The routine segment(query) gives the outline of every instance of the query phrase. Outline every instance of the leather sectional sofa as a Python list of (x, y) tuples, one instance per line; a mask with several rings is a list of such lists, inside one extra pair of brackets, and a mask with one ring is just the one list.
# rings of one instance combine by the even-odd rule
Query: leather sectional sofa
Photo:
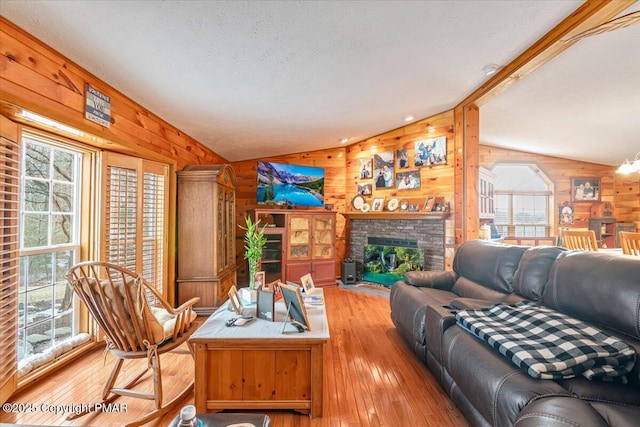
[(452, 271), (408, 272), (404, 280), (393, 284), (390, 297), (391, 316), (399, 334), (419, 359), (425, 363), (470, 423), (477, 426), (640, 426), (640, 360), (636, 363), (625, 384), (588, 380), (582, 377), (559, 380), (534, 379), (487, 344), (456, 324), (455, 312), (462, 309), (485, 307), (501, 302), (510, 304), (528, 300), (536, 301), (547, 307), (583, 321), (624, 341), (640, 353), (640, 260), (632, 257), (580, 251), (568, 251), (558, 247), (531, 247), (512, 246), (477, 240), (462, 243), (455, 256)]

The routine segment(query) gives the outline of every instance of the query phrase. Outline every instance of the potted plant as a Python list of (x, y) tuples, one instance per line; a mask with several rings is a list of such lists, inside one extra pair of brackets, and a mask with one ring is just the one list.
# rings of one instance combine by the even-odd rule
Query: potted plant
[(245, 244), (245, 251), (244, 258), (248, 261), (249, 281), (249, 288), (240, 288), (241, 296), (245, 301), (252, 302), (256, 302), (256, 291), (255, 276), (259, 269), (262, 256), (262, 251), (267, 240), (264, 234), (264, 227), (259, 228), (260, 221), (259, 219), (254, 223), (250, 217), (245, 217), (245, 227), (240, 226), (245, 232), (244, 240)]

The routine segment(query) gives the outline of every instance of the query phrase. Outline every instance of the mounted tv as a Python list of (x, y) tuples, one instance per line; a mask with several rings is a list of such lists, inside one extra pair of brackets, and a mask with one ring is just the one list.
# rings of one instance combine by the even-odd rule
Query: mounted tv
[(322, 207), (324, 203), (324, 169), (319, 167), (286, 164), (258, 161), (257, 168), (257, 204), (269, 204), (308, 207)]

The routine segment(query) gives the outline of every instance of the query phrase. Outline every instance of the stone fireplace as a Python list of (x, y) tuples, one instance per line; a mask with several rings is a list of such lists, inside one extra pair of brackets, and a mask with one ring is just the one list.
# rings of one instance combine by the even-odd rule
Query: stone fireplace
[(417, 241), (417, 247), (424, 250), (424, 270), (444, 270), (445, 262), (445, 221), (440, 218), (395, 219), (361, 218), (351, 217), (349, 224), (349, 248), (350, 258), (356, 262), (357, 274), (357, 279), (362, 281), (363, 271), (365, 246), (370, 243), (370, 238), (377, 238), (407, 240)]

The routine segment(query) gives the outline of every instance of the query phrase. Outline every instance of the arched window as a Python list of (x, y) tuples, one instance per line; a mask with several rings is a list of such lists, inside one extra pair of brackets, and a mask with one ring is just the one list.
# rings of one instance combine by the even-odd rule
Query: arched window
[(553, 218), (551, 206), (553, 199), (553, 182), (534, 164), (512, 164), (502, 163), (492, 167), (492, 172), (496, 174), (495, 187), (495, 216), (494, 223), (502, 236), (534, 237), (545, 237), (550, 235), (553, 223)]

